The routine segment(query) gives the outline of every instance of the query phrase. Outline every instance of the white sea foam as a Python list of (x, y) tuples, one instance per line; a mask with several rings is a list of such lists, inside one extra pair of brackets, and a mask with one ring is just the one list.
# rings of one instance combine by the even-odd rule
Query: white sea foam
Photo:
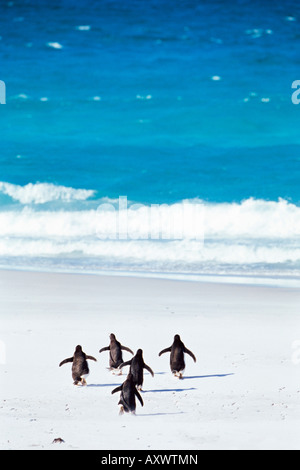
[(25, 100), (29, 99), (29, 96), (28, 95), (24, 93), (20, 93), (20, 94), (13, 96), (12, 99), (16, 99)]
[(91, 30), (91, 26), (89, 25), (79, 25), (78, 27), (77, 25), (75, 29), (81, 31), (89, 31)]
[(41, 204), (56, 200), (68, 201), (77, 200), (84, 200), (94, 195), (94, 190), (76, 189), (69, 187), (55, 185), (51, 183), (38, 183), (34, 184), (30, 183), (24, 186), (17, 185), (5, 182), (0, 182), (0, 192), (11, 197), (14, 200), (18, 201), (23, 204)]
[(234, 267), (242, 268), (246, 275), (248, 265), (277, 265), (289, 262), (300, 262), (300, 247), (296, 248), (280, 246), (262, 246), (237, 244), (215, 243), (207, 242), (200, 248), (196, 242), (172, 241), (167, 244), (162, 241), (149, 241), (133, 240), (126, 243), (119, 241), (88, 240), (88, 238), (77, 239), (76, 237), (57, 240), (49, 235), (49, 238), (23, 238), (15, 237), (10, 240), (0, 237), (0, 256), (33, 256), (37, 257), (50, 256), (63, 256), (68, 255), (94, 257), (94, 262), (97, 256), (107, 264), (111, 265), (145, 266), (155, 268), (164, 266), (166, 270), (192, 271), (198, 270), (209, 271), (210, 267), (218, 266), (218, 270), (223, 265), (226, 273), (225, 266), (230, 265), (234, 272)]
[(48, 42), (46, 45), (51, 48), (57, 49), (58, 50), (63, 48), (63, 47), (60, 43), (56, 42)]
[(152, 95), (151, 94), (143, 95), (137, 94), (136, 97), (136, 99), (141, 100), (150, 100), (152, 99)]
[(255, 39), (258, 38), (262, 37), (264, 34), (271, 35), (273, 34), (273, 30), (269, 29), (263, 30), (265, 29), (249, 29), (245, 31), (245, 33)]
[(206, 236), (230, 239), (235, 238), (262, 239), (268, 238), (271, 239), (289, 239), (299, 237), (300, 233), (300, 207), (297, 206), (283, 199), (276, 201), (272, 201), (258, 200), (251, 198), (239, 203), (231, 203), (207, 204), (205, 212), (205, 232)]
[[(288, 266), (295, 270), (300, 263), (300, 207), (283, 200), (277, 202), (251, 199), (238, 203), (207, 204), (199, 200), (183, 201), (177, 204), (148, 206), (128, 204), (127, 208), (119, 210), (120, 200), (102, 199), (98, 209), (76, 210), (36, 210), (35, 205), (27, 206), (20, 210), (7, 210), (0, 212), (0, 257), (52, 257), (75, 256), (77, 260), (86, 257), (99, 260), (101, 266), (116, 266), (175, 272), (240, 272), (246, 273), (251, 265), (280, 270), (280, 266)], [(13, 195), (19, 200), (28, 201), (49, 200), (49, 198), (86, 198), (92, 192), (61, 187), (47, 188), (46, 197), (35, 193), (18, 193), (14, 187)], [(125, 231), (120, 229), (120, 221), (126, 216)], [(201, 232), (203, 237), (194, 237)]]

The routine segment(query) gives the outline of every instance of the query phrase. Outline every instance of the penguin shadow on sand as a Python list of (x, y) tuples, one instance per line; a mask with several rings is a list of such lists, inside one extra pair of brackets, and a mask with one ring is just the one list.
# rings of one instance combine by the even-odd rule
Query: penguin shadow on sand
[(227, 373), (223, 374), (212, 374), (208, 375), (190, 376), (185, 376), (184, 375), (183, 380), (193, 379), (197, 379), (214, 378), (221, 378), (229, 376), (234, 375), (234, 373)]
[(92, 384), (87, 384), (87, 387), (101, 388), (110, 387), (115, 387), (116, 385), (119, 386), (122, 384), (120, 382), (119, 384), (113, 383), (100, 383), (102, 384), (94, 383), (90, 383)]
[(173, 392), (184, 392), (192, 390), (196, 390), (198, 388), (192, 387), (188, 388), (171, 388), (159, 389), (147, 390), (143, 392), (146, 393), (156, 393)]
[[(144, 393), (153, 393), (174, 392), (184, 392), (193, 390), (197, 390), (197, 387), (191, 387), (187, 388), (176, 388), (160, 389), (156, 389), (144, 391)], [(221, 378), (229, 376), (234, 375), (234, 373), (228, 373), (224, 374), (217, 374), (193, 376), (187, 376), (181, 377), (181, 380), (186, 381), (184, 380), (195, 379), (218, 378)]]

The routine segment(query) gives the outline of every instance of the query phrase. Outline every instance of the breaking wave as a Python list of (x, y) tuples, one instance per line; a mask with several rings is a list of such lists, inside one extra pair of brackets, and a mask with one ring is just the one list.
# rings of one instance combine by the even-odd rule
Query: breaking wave
[(62, 200), (60, 201), (85, 200), (94, 195), (95, 191), (83, 189), (75, 189), (71, 187), (60, 186), (49, 183), (36, 183), (34, 184), (30, 183), (24, 186), (17, 185), (5, 182), (0, 182), (0, 193), (8, 196), (14, 200), (19, 202), (22, 204), (43, 204), (48, 202)]
[[(17, 263), (21, 258), (27, 266), (34, 259), (50, 260), (79, 268), (138, 270), (168, 272), (211, 273), (227, 273), (279, 272), (292, 273), (299, 272), (300, 262), (300, 207), (285, 200), (271, 201), (248, 199), (239, 203), (209, 203), (196, 199), (170, 204), (152, 205), (134, 204), (125, 198), (113, 199), (103, 198), (95, 201), (96, 191), (70, 188), (46, 183), (39, 183), (19, 186), (1, 182), (0, 191), (20, 204), (8, 205), (0, 211), (0, 264)], [(50, 201), (57, 201), (59, 205), (47, 209), (42, 205)], [(77, 205), (68, 211), (67, 203), (75, 201)]]

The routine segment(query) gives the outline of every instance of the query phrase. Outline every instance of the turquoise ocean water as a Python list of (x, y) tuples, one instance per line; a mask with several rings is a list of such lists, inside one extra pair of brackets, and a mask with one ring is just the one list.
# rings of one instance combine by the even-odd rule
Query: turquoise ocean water
[(0, 2), (0, 79), (6, 83), (6, 104), (0, 107), (0, 267), (88, 272), (112, 271), (196, 275), (227, 275), (299, 277), (300, 264), (300, 107), (292, 103), (292, 82), (300, 79), (300, 5), (297, 1), (215, 0), (206, 1), (134, 0), (60, 0), (49, 1), (18, 0)]

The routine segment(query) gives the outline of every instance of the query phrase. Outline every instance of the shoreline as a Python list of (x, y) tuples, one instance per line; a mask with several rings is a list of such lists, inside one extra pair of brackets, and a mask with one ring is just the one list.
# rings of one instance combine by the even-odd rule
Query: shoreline
[(293, 276), (267, 275), (256, 275), (246, 274), (242, 275), (234, 274), (203, 274), (185, 273), (132, 271), (120, 270), (95, 270), (63, 269), (56, 269), (19, 266), (14, 267), (4, 266), (0, 266), (0, 272), (4, 271), (13, 272), (26, 272), (56, 274), (65, 274), (101, 276), (114, 277), (121, 277), (164, 280), (169, 280), (187, 282), (195, 282), (219, 284), (227, 284), (251, 286), (272, 287), (300, 289), (300, 277)]

